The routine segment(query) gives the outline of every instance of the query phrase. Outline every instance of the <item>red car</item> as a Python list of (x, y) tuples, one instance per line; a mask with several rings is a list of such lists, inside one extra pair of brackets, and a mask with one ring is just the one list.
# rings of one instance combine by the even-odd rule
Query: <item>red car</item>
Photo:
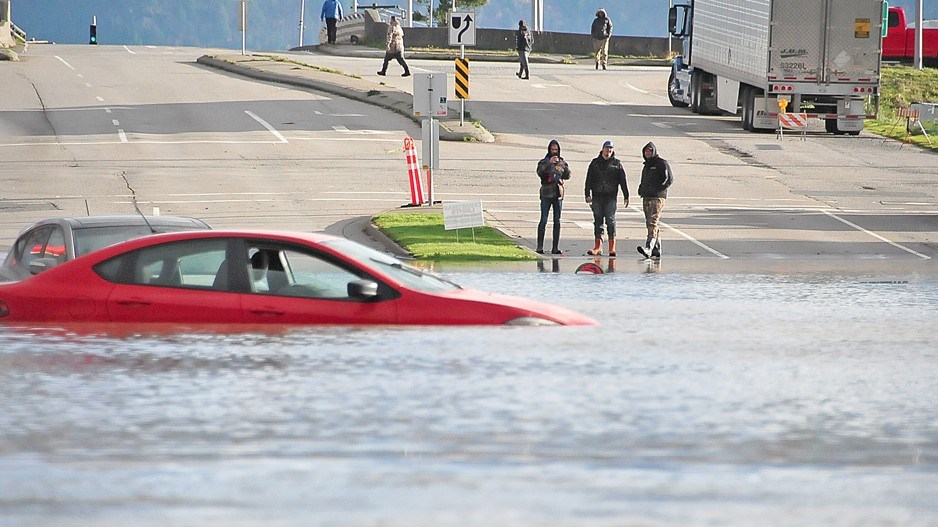
[(571, 310), (531, 300), (466, 289), (350, 240), (319, 234), (266, 231), (193, 231), (154, 235), (123, 242), (61, 264), (22, 281), (0, 284), (0, 321), (8, 324), (101, 322), (195, 324), (297, 324), (596, 325), (594, 320)]

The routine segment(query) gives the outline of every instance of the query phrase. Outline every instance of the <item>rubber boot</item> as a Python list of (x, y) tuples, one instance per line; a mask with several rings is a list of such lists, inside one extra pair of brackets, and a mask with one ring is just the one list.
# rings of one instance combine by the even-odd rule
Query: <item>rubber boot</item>
[(647, 236), (645, 246), (638, 246), (637, 248), (638, 252), (646, 258), (650, 258), (652, 249), (654, 245), (655, 238), (651, 237), (652, 236)]
[(536, 252), (539, 254), (543, 254), (545, 250), (543, 250), (545, 234), (546, 226), (539, 224), (537, 228), (537, 239)]
[(560, 230), (560, 225), (554, 225), (553, 228), (552, 245), (552, 249), (551, 253), (555, 255), (563, 254), (559, 248)]
[(602, 255), (602, 238), (600, 237), (595, 239), (595, 243), (593, 249), (587, 251), (587, 255)]
[(612, 257), (616, 256), (616, 241), (615, 239), (610, 237), (608, 241), (608, 255)]
[(661, 256), (661, 245), (660, 238), (656, 239), (655, 238), (655, 242), (651, 251), (651, 254), (652, 258), (660, 258)]

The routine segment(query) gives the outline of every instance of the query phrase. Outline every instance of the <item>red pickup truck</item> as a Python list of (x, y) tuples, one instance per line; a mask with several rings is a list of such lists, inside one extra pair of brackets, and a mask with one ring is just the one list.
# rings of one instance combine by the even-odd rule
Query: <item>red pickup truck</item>
[[(882, 40), (882, 56), (884, 60), (912, 61), (914, 57), (915, 31), (914, 24), (909, 26), (904, 9), (900, 7), (890, 7), (888, 11), (888, 27), (886, 36)], [(938, 67), (938, 27), (933, 20), (923, 26), (922, 50), (923, 64)]]

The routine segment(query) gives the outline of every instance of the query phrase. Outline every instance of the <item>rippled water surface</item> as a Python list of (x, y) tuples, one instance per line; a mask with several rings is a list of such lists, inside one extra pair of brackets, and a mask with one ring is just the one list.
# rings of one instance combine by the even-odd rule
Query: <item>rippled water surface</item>
[(547, 300), (589, 314), (603, 325), (590, 328), (303, 328), (276, 333), (91, 336), (63, 332), (0, 329), (0, 523), (4, 526), (434, 526), (938, 526), (938, 276), (909, 273), (646, 273), (629, 262), (627, 270), (601, 276), (510, 270), (451, 270), (443, 274), (466, 286)]

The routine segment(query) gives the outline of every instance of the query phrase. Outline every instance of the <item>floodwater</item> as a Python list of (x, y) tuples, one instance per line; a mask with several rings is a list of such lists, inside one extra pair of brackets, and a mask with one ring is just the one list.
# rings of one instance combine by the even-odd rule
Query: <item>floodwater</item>
[(175, 335), (95, 336), (46, 331), (0, 329), (0, 526), (379, 526), (383, 527), (514, 526), (883, 526), (928, 527), (938, 525), (938, 274), (889, 264), (863, 265), (871, 272), (773, 263), (754, 272), (660, 268), (620, 258), (614, 274), (573, 275), (574, 261), (553, 265), (437, 270), (465, 286), (532, 297), (574, 308), (599, 320), (602, 326), (582, 328), (299, 328), (280, 332), (222, 335), (193, 331)]

